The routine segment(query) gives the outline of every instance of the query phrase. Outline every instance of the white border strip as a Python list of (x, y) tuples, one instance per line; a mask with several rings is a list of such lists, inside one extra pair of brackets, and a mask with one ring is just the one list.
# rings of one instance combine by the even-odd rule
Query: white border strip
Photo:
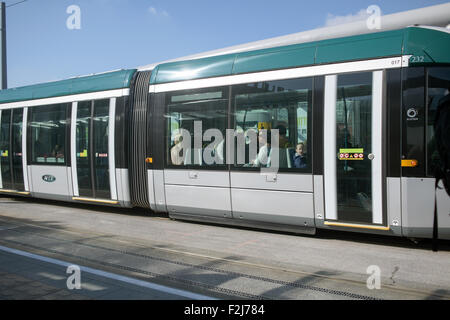
[(109, 165), (109, 176), (110, 180), (111, 200), (117, 200), (117, 193), (115, 163), (115, 125), (116, 103), (116, 98), (110, 99), (109, 114), (109, 133), (108, 139), (109, 149), (108, 153)]
[(73, 195), (76, 197), (80, 196), (79, 195), (78, 177), (77, 172), (77, 159), (76, 155), (77, 151), (76, 144), (76, 136), (77, 122), (77, 118), (78, 102), (74, 102), (72, 103), (71, 126), (71, 135), (70, 139), (71, 143), (71, 167), (72, 175)]
[[(184, 297), (188, 299), (201, 300), (218, 300), (211, 297), (193, 293), (184, 290), (176, 289), (165, 286), (152, 283), (132, 278), (111, 273), (83, 266), (79, 266), (81, 271), (96, 275), (102, 277), (123, 282), (142, 287), (149, 289), (154, 290), (160, 291), (165, 293), (179, 296)], [(0, 246), (0, 250), (10, 253), (48, 263), (54, 264), (59, 266), (68, 267), (74, 265), (74, 264), (59, 260), (38, 255), (2, 246)]]
[(325, 214), (326, 220), (337, 220), (337, 170), (336, 163), (337, 159), (336, 148), (336, 112), (337, 90), (337, 75), (325, 76), (325, 91), (324, 106), (324, 184)]
[(0, 104), (0, 110), (5, 109), (25, 107), (30, 107), (47, 105), (63, 103), (70, 103), (80, 101), (90, 100), (94, 100), (118, 97), (127, 96), (129, 95), (130, 89), (126, 88), (127, 89), (120, 89), (89, 93), (57, 97), (41, 99), (16, 102)]
[(28, 172), (27, 161), (27, 131), (28, 133), (27, 126), (28, 112), (28, 108), (24, 108), (23, 111), (22, 133), (22, 153), (23, 173), (24, 187), (25, 191), (29, 192)]
[(377, 71), (373, 73), (372, 87), (373, 89), (372, 96), (372, 152), (375, 156), (372, 162), (372, 222), (375, 224), (383, 224), (382, 187), (383, 180), (382, 173), (382, 140), (383, 98), (383, 85), (384, 71)]
[(275, 80), (290, 79), (315, 76), (364, 71), (370, 71), (403, 67), (407, 67), (409, 63), (407, 56), (399, 57), (378, 59), (322, 65), (270, 71), (237, 75), (177, 82), (171, 83), (152, 85), (149, 89), (149, 93), (156, 93), (192, 89), (205, 88), (249, 83)]

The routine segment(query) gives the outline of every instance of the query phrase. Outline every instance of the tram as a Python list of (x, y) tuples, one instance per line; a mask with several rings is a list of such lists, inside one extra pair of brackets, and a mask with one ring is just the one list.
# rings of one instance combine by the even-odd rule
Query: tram
[[(404, 28), (225, 54), (158, 64), (149, 68), (122, 70), (0, 91), (0, 193), (65, 201), (125, 207), (142, 207), (178, 219), (313, 234), (320, 228), (420, 238), (432, 238), (435, 202), (437, 206), (439, 239), (450, 239), (450, 198), (443, 189), (435, 189), (434, 169), (440, 162), (433, 130), (436, 112), (450, 90), (450, 32), (446, 28), (411, 26)], [(271, 169), (270, 157), (277, 157), (276, 171)], [(243, 136), (243, 151), (239, 153), (239, 133)], [(256, 161), (264, 149), (266, 161)], [(255, 139), (259, 141), (253, 151), (249, 146)], [(270, 135), (277, 131), (276, 140)]]

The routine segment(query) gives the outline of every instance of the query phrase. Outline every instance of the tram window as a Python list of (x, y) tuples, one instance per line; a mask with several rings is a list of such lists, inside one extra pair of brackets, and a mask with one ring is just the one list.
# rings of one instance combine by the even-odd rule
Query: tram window
[(436, 118), (436, 114), (441, 101), (450, 94), (450, 67), (433, 67), (428, 69), (428, 96), (427, 103), (428, 107), (427, 140), (427, 176), (434, 176), (435, 172), (436, 166), (440, 166), (440, 157), (436, 146), (436, 142), (434, 138), (434, 126)]
[(171, 166), (182, 167), (188, 166), (213, 168), (214, 167), (224, 167), (225, 163), (225, 138), (228, 121), (227, 113), (228, 107), (228, 88), (212, 88), (214, 89), (191, 90), (173, 93), (166, 95), (166, 160), (167, 165)]
[[(234, 119), (235, 139), (234, 149), (235, 153), (234, 166), (240, 168), (273, 167), (271, 156), (274, 152), (270, 129), (279, 129), (278, 169), (289, 171), (311, 172), (311, 164), (312, 160), (310, 139), (311, 134), (312, 78), (298, 79), (265, 82), (233, 86)], [(238, 142), (239, 134), (245, 134), (245, 147)]]
[(10, 158), (12, 153), (10, 143), (10, 125), (12, 113), (12, 110), (0, 110), (1, 117), (0, 126), (0, 172), (2, 179), (2, 184), (4, 189), (13, 189), (12, 179), (12, 175), (10, 163)]
[(67, 108), (66, 105), (60, 104), (62, 105), (56, 105), (36, 107), (31, 109), (31, 119), (30, 123), (31, 129), (31, 144), (32, 164), (40, 164), (65, 165), (65, 152), (66, 130), (66, 112)]

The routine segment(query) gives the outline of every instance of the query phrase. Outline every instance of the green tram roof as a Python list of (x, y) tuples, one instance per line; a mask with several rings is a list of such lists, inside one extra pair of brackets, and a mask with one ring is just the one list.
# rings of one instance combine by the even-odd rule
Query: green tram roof
[[(426, 27), (409, 27), (402, 29), (319, 41), (245, 52), (209, 57), (200, 59), (160, 64), (153, 70), (150, 83), (155, 84), (198, 79), (287, 68), (317, 65), (405, 55), (411, 55), (416, 58), (409, 61), (411, 66), (423, 65), (432, 63), (445, 64), (450, 64), (450, 33)], [(95, 92), (126, 88), (129, 88), (136, 69), (129, 69), (86, 76), (16, 88), (0, 90), (0, 104), (14, 102)]]
[(216, 56), (199, 59), (160, 64), (153, 70), (150, 83), (156, 84), (231, 75), (278, 69), (335, 63), (396, 56), (409, 55), (420, 58), (410, 60), (410, 66), (434, 63), (450, 63), (450, 33), (427, 27), (409, 27), (403, 29), (311, 42), (238, 53)]
[(22, 87), (3, 90), (0, 91), (0, 104), (14, 102), (38, 99), (71, 95), (104, 91), (112, 90), (116, 89), (129, 88), (133, 76), (137, 69), (132, 69), (130, 70), (123, 70), (110, 72), (88, 76), (79, 77), (70, 79)]

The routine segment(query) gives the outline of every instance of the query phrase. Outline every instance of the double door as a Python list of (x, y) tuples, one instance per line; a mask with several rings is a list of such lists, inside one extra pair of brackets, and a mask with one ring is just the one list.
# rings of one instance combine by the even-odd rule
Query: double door
[(25, 191), (23, 158), (23, 128), (24, 108), (18, 109), (0, 110), (0, 189), (14, 191)]
[(111, 138), (111, 119), (115, 119), (111, 115), (114, 105), (111, 106), (111, 99), (79, 102), (74, 106), (72, 115), (75, 119), (75, 127), (72, 131), (72, 138), (75, 145), (73, 149), (75, 153), (73, 158), (75, 158), (74, 169), (74, 193), (76, 197), (92, 199), (113, 199), (116, 197), (115, 192), (115, 186), (111, 182), (114, 177), (114, 170), (113, 155), (110, 150), (114, 150)]

